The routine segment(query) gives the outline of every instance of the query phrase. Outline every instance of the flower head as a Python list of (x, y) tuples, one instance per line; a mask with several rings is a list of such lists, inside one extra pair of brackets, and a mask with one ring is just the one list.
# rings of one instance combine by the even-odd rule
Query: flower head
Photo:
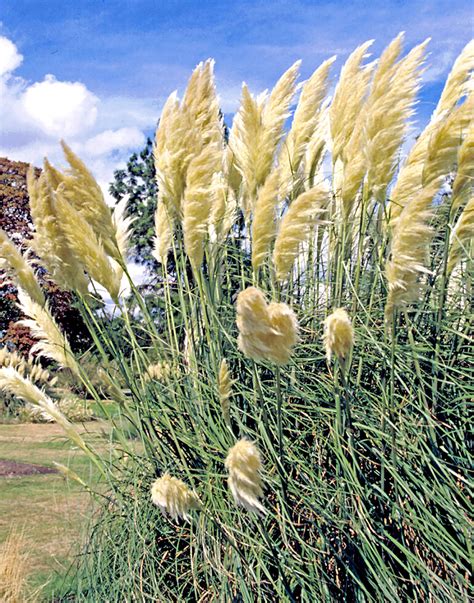
[(233, 496), (236, 503), (244, 507), (250, 511), (266, 513), (265, 509), (261, 504), (258, 499), (263, 496), (262, 483), (260, 474), (261, 468), (261, 461), (260, 454), (256, 446), (248, 440), (242, 439), (229, 450), (225, 465), (229, 472), (229, 476), (228, 483)]
[(177, 519), (181, 517), (189, 521), (189, 516), (188, 514), (191, 509), (200, 509), (201, 505), (197, 496), (194, 492), (190, 490), (186, 484), (182, 481), (165, 473), (162, 477), (158, 478), (153, 484), (151, 490), (151, 495), (153, 503), (158, 506), (163, 513), (168, 513), (173, 519)]
[(256, 360), (269, 360), (279, 365), (286, 364), (290, 359), (293, 347), (298, 339), (298, 322), (294, 312), (284, 303), (272, 303), (268, 305), (262, 292), (254, 287), (250, 287), (239, 293), (237, 301), (237, 325), (239, 330), (238, 345), (240, 350), (247, 356)]
[(352, 324), (349, 315), (343, 308), (339, 308), (326, 318), (324, 325), (324, 341), (328, 363), (334, 354), (340, 360), (346, 359), (352, 348), (354, 340), (354, 336)]

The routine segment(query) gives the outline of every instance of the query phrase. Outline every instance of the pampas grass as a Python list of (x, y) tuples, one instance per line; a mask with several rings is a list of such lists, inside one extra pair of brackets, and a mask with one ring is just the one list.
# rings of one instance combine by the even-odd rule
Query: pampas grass
[[(211, 60), (196, 66), (181, 101), (172, 93), (165, 105), (157, 128), (154, 153), (158, 185), (155, 255), (162, 263), (156, 274), (157, 310), (130, 282), (131, 300), (117, 299), (118, 264), (129, 280), (125, 263), (128, 224), (119, 215), (90, 224), (102, 206), (89, 172), (66, 151), (72, 167), (64, 174), (45, 163), (44, 177), (32, 185), (37, 253), (47, 270), (77, 290), (68, 256), (79, 264), (81, 275), (104, 283), (115, 294), (114, 324), (92, 307), (89, 296), (79, 295), (77, 303), (87, 323), (111, 393), (128, 428), (115, 421), (110, 454), (100, 458), (85, 444), (85, 449), (103, 477), (100, 494), (106, 500), (95, 520), (71, 593), (79, 601), (125, 600), (200, 601), (445, 601), (468, 600), (470, 590), (468, 404), (473, 395), (471, 367), (472, 233), (470, 45), (454, 65), (434, 116), (402, 159), (414, 112), (427, 43), (423, 42), (404, 54), (401, 35), (389, 43), (379, 60), (367, 64), (368, 41), (349, 55), (331, 99), (328, 95), (330, 58), (305, 82), (292, 120), (299, 63), (285, 72), (270, 93), (255, 94), (246, 84), (227, 141), (221, 120)], [(65, 366), (69, 360), (67, 343), (45, 309), (29, 300), (26, 305), (41, 350)], [(43, 391), (11, 366), (0, 368), (4, 386), (52, 411)], [(74, 371), (90, 397), (100, 404), (100, 397), (87, 370)], [(76, 436), (60, 414), (55, 417), (73, 440)], [(71, 223), (83, 225), (92, 249)], [(48, 247), (46, 233), (55, 229), (54, 244)]]
[(23, 288), (35, 302), (41, 306), (45, 304), (45, 298), (42, 290), (36, 279), (34, 269), (30, 260), (29, 262), (1, 228), (0, 231), (0, 266), (10, 277), (17, 286)]
[(80, 371), (78, 364), (72, 352), (67, 338), (62, 332), (46, 306), (42, 307), (30, 298), (25, 291), (19, 290), (18, 295), (19, 304), (21, 311), (29, 318), (19, 321), (20, 324), (29, 328), (34, 338), (39, 340), (33, 347), (31, 353), (38, 353), (39, 356), (44, 356), (56, 361), (62, 367), (70, 369), (74, 374), (79, 375)]
[(314, 225), (318, 222), (318, 218), (324, 213), (328, 202), (328, 192), (325, 186), (317, 186), (301, 194), (294, 200), (281, 220), (273, 252), (273, 260), (278, 280), (283, 281), (288, 278), (300, 248), (308, 239)]

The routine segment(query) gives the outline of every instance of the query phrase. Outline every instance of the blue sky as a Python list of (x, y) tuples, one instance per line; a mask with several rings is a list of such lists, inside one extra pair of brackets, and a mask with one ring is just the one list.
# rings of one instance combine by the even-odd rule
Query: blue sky
[(338, 62), (332, 73), (335, 79), (342, 62), (357, 45), (370, 38), (375, 38), (372, 54), (377, 57), (385, 45), (403, 29), (406, 33), (406, 49), (431, 36), (429, 63), (419, 109), (421, 124), (433, 109), (445, 77), (456, 56), (473, 35), (473, 4), (466, 0), (395, 0), (364, 2), (357, 1), (251, 0), (225, 1), (193, 0), (2, 0), (0, 12), (0, 35), (12, 45), (4, 44), (0, 104), (3, 119), (0, 128), (0, 155), (38, 162), (45, 153), (55, 158), (61, 127), (68, 134), (67, 138), (90, 163), (103, 185), (111, 176), (112, 170), (143, 142), (144, 135), (152, 131), (164, 99), (174, 89), (182, 90), (191, 71), (199, 61), (211, 57), (216, 58), (216, 77), (224, 111), (230, 115), (237, 106), (241, 84), (244, 79), (255, 93), (272, 86), (280, 74), (298, 58), (303, 59), (302, 78), (307, 77), (326, 58), (337, 53)]

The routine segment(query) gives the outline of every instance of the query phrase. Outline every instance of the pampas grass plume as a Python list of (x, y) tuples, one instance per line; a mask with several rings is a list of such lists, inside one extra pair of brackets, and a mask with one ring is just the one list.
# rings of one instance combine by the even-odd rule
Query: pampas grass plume
[(274, 247), (273, 258), (277, 279), (284, 282), (289, 276), (301, 246), (308, 240), (312, 228), (317, 221), (319, 215), (324, 211), (329, 200), (328, 191), (326, 187), (319, 185), (299, 195), (290, 205), (286, 213), (282, 218)]
[(225, 463), (225, 465), (229, 473), (228, 483), (234, 499), (237, 505), (242, 506), (249, 511), (264, 514), (267, 512), (259, 500), (263, 495), (262, 482), (260, 473), (262, 467), (260, 453), (255, 444), (246, 439), (242, 439), (235, 444), (229, 451)]
[(270, 245), (275, 234), (276, 226), (276, 210), (278, 201), (279, 185), (279, 174), (278, 170), (274, 170), (268, 177), (263, 185), (259, 190), (256, 202), (252, 224), (252, 267), (255, 270), (261, 266), (269, 252)]
[(39, 355), (55, 360), (61, 367), (70, 369), (74, 374), (79, 375), (80, 373), (79, 367), (72, 352), (67, 338), (61, 331), (54, 319), (51, 315), (47, 306), (42, 307), (29, 297), (26, 292), (20, 289), (18, 293), (19, 306), (21, 310), (29, 319), (19, 320), (18, 324), (28, 327), (31, 331), (33, 338), (40, 340), (31, 348), (31, 353), (39, 352)]
[(329, 364), (335, 355), (339, 361), (345, 361), (350, 354), (354, 343), (354, 334), (351, 320), (346, 310), (342, 308), (338, 308), (324, 320), (324, 332), (323, 339), (326, 351), (327, 360)]
[(290, 360), (293, 349), (298, 340), (298, 322), (295, 314), (286, 304), (276, 303), (267, 304), (263, 293), (255, 287), (250, 287), (239, 293), (237, 300), (237, 325), (239, 330), (238, 347), (246, 356), (255, 360), (267, 360), (278, 365), (284, 365)]
[(34, 301), (42, 307), (46, 302), (43, 292), (37, 281), (34, 270), (31, 264), (18, 249), (14, 243), (9, 238), (5, 232), (0, 227), (0, 267), (6, 271), (17, 287), (23, 288)]
[(189, 512), (193, 509), (200, 509), (201, 505), (197, 496), (184, 482), (166, 473), (152, 483), (151, 492), (152, 502), (159, 507), (164, 514), (168, 514), (175, 520), (182, 518), (188, 521), (190, 520)]
[(232, 382), (233, 384), (227, 362), (224, 358), (221, 362), (218, 375), (218, 385), (219, 399), (223, 417), (227, 425), (231, 427), (230, 412), (230, 398), (232, 394)]
[[(109, 293), (114, 301), (118, 300), (120, 285), (120, 276), (113, 268), (107, 256), (104, 248), (94, 229), (79, 211), (75, 210), (68, 202), (61, 186), (56, 195), (56, 212), (60, 227), (67, 240), (67, 244), (73, 252), (78, 262), (82, 264), (91, 278), (101, 284)], [(117, 247), (115, 257), (119, 253)]]

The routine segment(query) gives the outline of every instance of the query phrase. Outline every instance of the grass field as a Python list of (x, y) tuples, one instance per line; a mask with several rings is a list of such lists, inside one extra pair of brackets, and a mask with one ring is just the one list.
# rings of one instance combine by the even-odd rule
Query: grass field
[[(0, 478), (0, 544), (4, 541), (12, 528), (21, 530), (27, 543), (29, 586), (32, 591), (41, 588), (42, 595), (37, 596), (48, 600), (56, 582), (64, 580), (74, 556), (78, 554), (87, 522), (93, 508), (91, 498), (79, 484), (57, 473), (8, 478)], [(0, 426), (0, 459), (30, 463), (52, 467), (54, 461), (69, 467), (82, 477), (92, 477), (89, 459), (65, 438), (60, 427), (53, 424), (9, 424)], [(100, 435), (108, 430), (108, 425), (101, 421), (89, 423), (80, 430), (88, 433), (87, 439), (98, 442)]]

